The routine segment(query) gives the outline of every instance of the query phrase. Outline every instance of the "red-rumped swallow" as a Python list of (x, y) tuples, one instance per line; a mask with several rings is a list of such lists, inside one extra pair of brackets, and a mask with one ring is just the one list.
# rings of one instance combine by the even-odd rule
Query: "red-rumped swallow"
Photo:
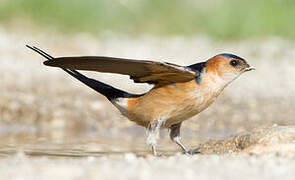
[[(211, 105), (226, 86), (243, 73), (255, 69), (248, 64), (245, 59), (235, 55), (226, 53), (217, 55), (205, 61), (187, 66), (181, 66), (166, 62), (161, 62), (141, 60), (137, 60), (98, 56), (64, 57), (55, 58), (35, 47), (27, 46), (47, 59), (43, 64), (47, 66), (59, 67), (72, 76), (106, 97), (123, 115), (140, 126), (144, 126), (147, 130), (147, 143), (151, 148), (154, 155), (157, 155), (156, 148), (157, 140), (159, 137), (159, 132), (161, 128), (168, 128), (170, 131), (170, 136), (171, 140), (178, 144), (186, 154), (190, 154), (190, 150), (186, 146), (182, 144), (180, 136), (180, 129), (182, 122), (199, 113)], [(152, 89), (146, 93), (140, 95), (128, 93), (96, 80), (87, 77), (75, 70), (81, 70), (116, 73), (127, 75), (136, 83), (147, 83), (155, 85)]]

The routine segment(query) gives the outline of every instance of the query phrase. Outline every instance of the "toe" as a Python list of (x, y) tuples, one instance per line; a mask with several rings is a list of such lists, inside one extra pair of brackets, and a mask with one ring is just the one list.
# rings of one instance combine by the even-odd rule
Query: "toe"
[(193, 154), (197, 154), (201, 153), (199, 148), (197, 148), (191, 151), (192, 156)]

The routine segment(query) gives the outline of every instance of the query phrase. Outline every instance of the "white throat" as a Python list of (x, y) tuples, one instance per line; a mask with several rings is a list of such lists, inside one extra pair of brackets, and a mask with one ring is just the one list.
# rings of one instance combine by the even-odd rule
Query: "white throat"
[(217, 73), (214, 73), (210, 74), (210, 80), (212, 84), (211, 87), (213, 87), (213, 90), (218, 92), (222, 91), (225, 87), (238, 77), (240, 76), (240, 74), (230, 73), (224, 74), (223, 76), (219, 76)]

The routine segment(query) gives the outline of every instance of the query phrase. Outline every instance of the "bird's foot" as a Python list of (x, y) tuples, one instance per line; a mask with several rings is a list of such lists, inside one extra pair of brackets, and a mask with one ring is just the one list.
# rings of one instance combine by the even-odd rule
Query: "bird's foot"
[(200, 152), (200, 148), (197, 148), (191, 151), (191, 155), (198, 154), (202, 153)]
[(156, 147), (153, 145), (152, 147), (151, 145), (152, 151), (154, 156), (158, 156), (157, 155)]
[(182, 152), (184, 153), (182, 154), (189, 155), (193, 155), (191, 151), (190, 150), (186, 150)]
[(201, 153), (199, 150), (199, 148), (197, 148), (193, 150), (189, 150), (187, 149), (183, 150), (183, 154), (188, 155), (193, 155)]

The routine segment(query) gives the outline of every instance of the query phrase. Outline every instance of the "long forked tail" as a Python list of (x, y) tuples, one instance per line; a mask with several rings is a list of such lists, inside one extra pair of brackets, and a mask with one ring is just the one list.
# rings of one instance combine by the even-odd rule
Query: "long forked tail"
[[(132, 97), (137, 96), (139, 95), (134, 95), (115, 88), (111, 86), (101, 82), (87, 77), (75, 70), (66, 69), (62, 68), (63, 70), (72, 76), (85, 84), (89, 87), (105, 96), (105, 97), (111, 101), (112, 100), (116, 98), (123, 97)], [(32, 47), (28, 45), (25, 46), (36, 52), (42, 56), (49, 60), (50, 60), (55, 58), (51, 56), (45, 52), (38, 48), (34, 46)]]

